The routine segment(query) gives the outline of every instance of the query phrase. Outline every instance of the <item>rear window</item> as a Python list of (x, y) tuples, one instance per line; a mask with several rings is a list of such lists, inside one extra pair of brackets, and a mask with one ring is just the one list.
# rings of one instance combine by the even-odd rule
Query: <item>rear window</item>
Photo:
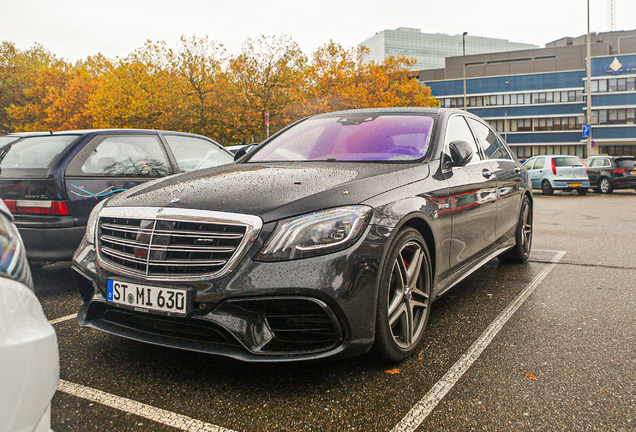
[(555, 157), (554, 159), (556, 168), (557, 167), (576, 167), (583, 166), (583, 164), (581, 160), (577, 157)]
[(19, 139), (0, 148), (0, 169), (25, 169), (48, 170), (58, 155), (62, 152), (74, 141), (78, 138), (78, 135), (49, 135), (51, 136), (28, 137)]
[(626, 159), (616, 159), (615, 161), (618, 167), (623, 168), (636, 168), (636, 159), (630, 158)]

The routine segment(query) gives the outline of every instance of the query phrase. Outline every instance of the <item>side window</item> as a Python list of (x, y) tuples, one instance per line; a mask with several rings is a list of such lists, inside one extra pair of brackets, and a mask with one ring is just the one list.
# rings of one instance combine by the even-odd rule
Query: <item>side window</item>
[(537, 159), (535, 164), (534, 167), (535, 170), (539, 169), (543, 169), (545, 164), (545, 158), (542, 157)]
[(68, 166), (66, 174), (70, 176), (136, 177), (157, 177), (167, 175), (171, 173), (167, 159), (157, 136), (132, 136), (122, 135), (108, 136), (98, 135), (89, 142), (75, 157)]
[(164, 136), (178, 164), (180, 171), (185, 172), (227, 164), (233, 162), (233, 157), (211, 142), (200, 138), (175, 135), (164, 135)]
[(529, 159), (523, 165), (527, 170), (531, 170), (533, 169), (534, 161), (535, 163), (536, 159)]
[(592, 159), (591, 167), (598, 167), (603, 166), (604, 162), (604, 159), (600, 158), (594, 158), (596, 159)]
[(603, 166), (609, 167), (610, 165), (611, 167), (611, 163), (609, 159), (603, 159), (604, 163)]
[(507, 151), (496, 135), (494, 131), (484, 124), (474, 119), (470, 118), (468, 120), (477, 138), (479, 144), (483, 151), (486, 158), (491, 159), (511, 159), (511, 158)]
[(473, 151), (473, 157), (471, 162), (480, 161), (481, 157), (471, 131), (463, 116), (453, 116), (448, 122), (445, 141), (445, 148), (448, 149), (448, 146), (451, 142), (460, 140), (465, 141), (469, 144)]

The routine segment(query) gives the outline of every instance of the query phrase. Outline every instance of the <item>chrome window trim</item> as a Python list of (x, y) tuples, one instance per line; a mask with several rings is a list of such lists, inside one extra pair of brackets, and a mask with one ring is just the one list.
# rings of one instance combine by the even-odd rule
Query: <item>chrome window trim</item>
[[(197, 281), (222, 278), (233, 271), (244, 257), (260, 233), (263, 223), (261, 218), (254, 215), (202, 210), (159, 207), (105, 207), (100, 211), (95, 228), (95, 246), (100, 265), (111, 272), (121, 275), (138, 278), (148, 281)], [(222, 269), (217, 272), (193, 275), (155, 276), (130, 270), (111, 262), (102, 255), (99, 235), (100, 221), (102, 217), (130, 218), (152, 220), (215, 223), (227, 225), (242, 226), (247, 229), (241, 242), (237, 247), (235, 252)]]

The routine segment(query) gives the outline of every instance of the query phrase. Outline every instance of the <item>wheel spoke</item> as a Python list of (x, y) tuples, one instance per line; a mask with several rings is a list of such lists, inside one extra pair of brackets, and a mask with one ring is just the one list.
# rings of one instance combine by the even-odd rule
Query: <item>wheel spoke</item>
[(392, 328), (394, 324), (395, 324), (397, 320), (403, 316), (406, 312), (407, 308), (404, 302), (400, 302), (397, 306), (393, 313), (389, 315), (389, 324)]
[(414, 334), (413, 324), (413, 316), (412, 309), (410, 305), (405, 305), (406, 310), (405, 317), (404, 321), (403, 321), (405, 341), (404, 341), (409, 347), (412, 343)]
[(416, 287), (414, 287), (412, 291), (412, 293), (416, 296), (421, 297), (428, 300), (429, 296), (418, 288)]
[(412, 257), (411, 262), (407, 271), (407, 286), (412, 287), (416, 286), (417, 281), (419, 277), (424, 256), (421, 249), (418, 246)]

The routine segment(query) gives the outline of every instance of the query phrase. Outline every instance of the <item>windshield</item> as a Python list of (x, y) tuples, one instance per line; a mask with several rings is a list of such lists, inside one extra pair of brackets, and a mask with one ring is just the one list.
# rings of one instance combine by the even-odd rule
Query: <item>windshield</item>
[(404, 161), (416, 160), (424, 156), (430, 141), (433, 117), (423, 115), (389, 115), (352, 114), (348, 116), (338, 117), (323, 117), (308, 119), (284, 132), (255, 153), (249, 162), (287, 161)]
[(581, 160), (577, 157), (555, 157), (554, 159), (555, 163), (555, 167), (574, 167), (583, 166), (583, 164)]
[(17, 136), (13, 136), (9, 135), (10, 136), (0, 136), (0, 147), (1, 147), (7, 144), (15, 141), (19, 139), (21, 137)]
[(57, 156), (72, 142), (79, 136), (75, 135), (51, 135), (49, 136), (43, 136), (22, 138), (1, 148), (0, 149), (0, 169), (48, 169)]

